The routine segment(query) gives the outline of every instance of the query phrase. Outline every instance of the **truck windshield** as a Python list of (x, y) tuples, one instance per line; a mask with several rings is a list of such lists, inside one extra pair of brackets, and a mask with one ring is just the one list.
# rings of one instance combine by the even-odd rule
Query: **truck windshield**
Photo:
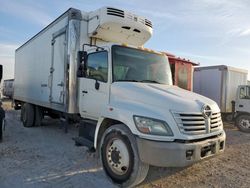
[(171, 73), (169, 64), (168, 60), (165, 55), (158, 54), (151, 52), (141, 50), (122, 46), (115, 45), (112, 48), (113, 78), (113, 82), (125, 81), (132, 82), (137, 82), (154, 83), (172, 85)]

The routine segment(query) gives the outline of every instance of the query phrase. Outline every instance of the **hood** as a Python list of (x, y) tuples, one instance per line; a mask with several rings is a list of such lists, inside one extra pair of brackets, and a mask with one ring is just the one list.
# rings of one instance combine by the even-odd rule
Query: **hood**
[(171, 110), (179, 112), (201, 112), (202, 107), (205, 105), (209, 105), (213, 112), (219, 112), (220, 110), (217, 104), (212, 100), (206, 97), (200, 95), (180, 88), (176, 86), (158, 84), (144, 83), (134, 82), (114, 82), (111, 86), (111, 103), (113, 102), (130, 101), (128, 102), (140, 103), (146, 105), (146, 104), (152, 106), (152, 108), (157, 107)]

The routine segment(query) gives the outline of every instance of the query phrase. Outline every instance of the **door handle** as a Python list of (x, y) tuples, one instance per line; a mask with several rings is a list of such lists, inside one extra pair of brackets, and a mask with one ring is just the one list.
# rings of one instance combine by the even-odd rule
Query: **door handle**
[(59, 86), (63, 87), (64, 85), (64, 83), (62, 82), (56, 85)]
[(45, 84), (41, 84), (41, 87), (47, 87), (49, 85)]
[(243, 107), (245, 106), (240, 104), (239, 107)]
[(85, 94), (88, 93), (88, 91), (84, 91), (84, 90), (81, 92)]

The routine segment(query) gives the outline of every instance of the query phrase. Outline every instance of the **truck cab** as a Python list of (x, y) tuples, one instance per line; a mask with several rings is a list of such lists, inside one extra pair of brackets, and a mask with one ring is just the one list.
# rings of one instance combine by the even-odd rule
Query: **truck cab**
[[(137, 48), (126, 46), (127, 45), (110, 44), (108, 47), (102, 48), (106, 50), (98, 51), (92, 49), (87, 51), (86, 64), (79, 67), (87, 66), (80, 71), (82, 71), (79, 77), (79, 111), (82, 117), (92, 118), (98, 120), (102, 112), (106, 110), (110, 100), (112, 100), (115, 96), (111, 94), (113, 90), (112, 86), (118, 83), (120, 84), (129, 83), (154, 83), (159, 84), (172, 85), (171, 76), (168, 61), (165, 55), (160, 53), (147, 51), (141, 48)], [(96, 98), (100, 99), (97, 101), (92, 99)]]
[(235, 104), (235, 109), (236, 115), (235, 113), (236, 118), (236, 122), (235, 120), (236, 125), (241, 131), (246, 132), (250, 132), (250, 85), (242, 85), (238, 87), (237, 92)]
[[(120, 181), (116, 175), (125, 176), (129, 173), (130, 165), (135, 162), (131, 156), (138, 157), (139, 161), (139, 170), (144, 169), (140, 173), (145, 175), (149, 165), (164, 167), (181, 167), (190, 165), (200, 160), (223, 152), (225, 145), (225, 134), (219, 108), (215, 102), (203, 96), (185, 90), (173, 85), (170, 66), (166, 55), (152, 50), (121, 44), (111, 44), (105, 46), (93, 47), (83, 52), (86, 55), (80, 65), (78, 81), (79, 83), (79, 110), (81, 117), (87, 120), (84, 124), (85, 129), (83, 128), (79, 135), (87, 140), (83, 140), (83, 144), (99, 150), (106, 173), (116, 182)], [(84, 132), (92, 133), (92, 136), (84, 134)], [(160, 155), (152, 155), (155, 153), (160, 153)], [(93, 145), (88, 144), (93, 140)]]

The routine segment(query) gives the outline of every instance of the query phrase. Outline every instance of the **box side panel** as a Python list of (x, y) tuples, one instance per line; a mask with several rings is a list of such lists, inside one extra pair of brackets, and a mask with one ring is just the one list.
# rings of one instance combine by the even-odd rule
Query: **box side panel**
[(222, 87), (221, 89), (222, 77), (222, 72), (218, 69), (210, 69), (196, 70), (195, 68), (194, 72), (193, 85), (193, 91), (197, 93), (205, 96), (213, 100), (217, 103), (220, 108), (221, 106), (221, 93)]
[[(50, 84), (51, 80), (50, 75), (50, 70), (52, 63), (52, 44), (53, 34), (59, 31), (67, 26), (68, 22), (68, 17), (65, 17), (59, 21), (44, 32), (31, 41), (20, 48), (16, 51), (15, 60), (15, 80), (14, 97), (15, 99), (36, 104), (39, 105), (53, 108), (58, 109), (58, 106), (51, 104), (49, 99), (50, 95)], [(61, 111), (65, 108), (59, 108)]]

